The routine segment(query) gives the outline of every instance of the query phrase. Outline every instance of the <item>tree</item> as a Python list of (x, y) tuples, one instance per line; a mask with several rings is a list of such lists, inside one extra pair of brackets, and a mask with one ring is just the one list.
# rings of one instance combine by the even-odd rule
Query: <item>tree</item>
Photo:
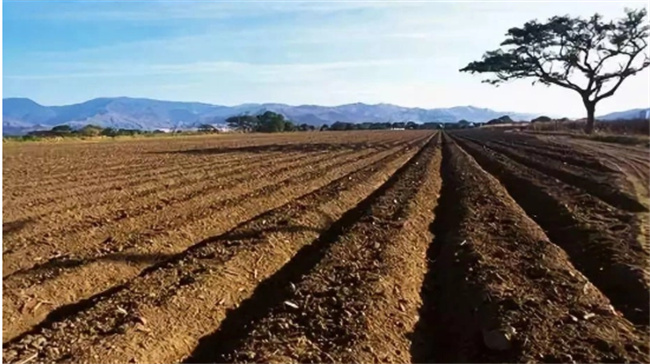
[(118, 130), (114, 128), (108, 127), (104, 129), (103, 129), (100, 134), (104, 136), (109, 136), (113, 137), (117, 135), (118, 134)]
[(87, 136), (97, 136), (101, 134), (103, 130), (104, 129), (100, 126), (89, 124), (82, 128), (78, 131), (80, 135)]
[(218, 131), (217, 128), (210, 124), (202, 124), (198, 127), (198, 131), (201, 132), (210, 133), (214, 133)]
[(346, 130), (347, 124), (347, 123), (336, 121), (335, 124), (334, 122), (330, 128), (330, 130)]
[(551, 120), (551, 118), (547, 116), (540, 116), (531, 120), (531, 123), (544, 122), (550, 122)]
[(285, 120), (284, 123), (284, 131), (294, 131), (298, 130), (298, 129), (294, 123), (288, 120)]
[(638, 10), (626, 10), (626, 16), (616, 21), (605, 22), (600, 14), (596, 14), (588, 19), (560, 16), (552, 17), (546, 22), (529, 21), (521, 28), (510, 28), (506, 34), (506, 40), (501, 43), (502, 49), (486, 52), (481, 61), (470, 62), (461, 72), (480, 73), (493, 73), (496, 77), (482, 81), (495, 85), (515, 79), (532, 78), (546, 85), (555, 85), (575, 91), (580, 95), (587, 112), (586, 133), (592, 133), (594, 126), (596, 103), (613, 95), (625, 79), (638, 73), (650, 65), (650, 58), (645, 51), (650, 28), (647, 24), (647, 10), (643, 8)]
[(281, 132), (285, 130), (285, 120), (283, 115), (275, 113), (270, 111), (267, 111), (262, 114), (257, 116), (257, 118), (259, 121), (259, 129), (257, 131), (274, 133), (272, 132)]
[(73, 130), (71, 126), (67, 125), (59, 125), (52, 128), (51, 131), (62, 134), (68, 134), (73, 132)]
[(461, 119), (456, 123), (458, 127), (459, 128), (464, 129), (469, 128), (472, 124), (471, 122), (464, 119)]
[(258, 128), (259, 122), (258, 118), (256, 116), (248, 115), (239, 115), (237, 116), (233, 116), (226, 119), (228, 126), (236, 130), (245, 132), (249, 132), (254, 130)]

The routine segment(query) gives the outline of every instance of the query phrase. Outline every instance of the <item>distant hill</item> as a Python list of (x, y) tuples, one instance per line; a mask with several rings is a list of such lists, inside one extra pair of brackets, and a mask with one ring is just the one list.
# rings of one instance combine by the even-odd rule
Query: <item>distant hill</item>
[(650, 108), (641, 108), (639, 109), (635, 109), (624, 111), (616, 112), (597, 117), (597, 119), (602, 120), (618, 120), (641, 119), (650, 119)]
[(294, 122), (318, 126), (338, 121), (349, 122), (403, 122), (407, 121), (424, 122), (456, 122), (463, 119), (475, 122), (484, 122), (507, 114), (514, 120), (529, 120), (538, 115), (498, 111), (470, 106), (431, 109), (402, 107), (390, 104), (379, 104), (373, 105), (358, 103), (336, 106), (301, 105), (297, 106), (282, 104), (245, 104), (234, 106), (224, 106), (193, 102), (175, 102), (139, 98), (119, 97), (115, 98), (98, 98), (77, 104), (61, 106), (44, 106), (26, 98), (3, 98), (3, 134), (23, 134), (31, 130), (48, 129), (55, 125), (66, 124), (77, 127), (89, 124), (95, 124), (105, 127), (151, 130), (158, 129), (183, 129), (195, 127), (202, 123), (219, 124), (224, 122), (227, 117), (246, 113), (257, 114), (266, 111), (278, 112)]

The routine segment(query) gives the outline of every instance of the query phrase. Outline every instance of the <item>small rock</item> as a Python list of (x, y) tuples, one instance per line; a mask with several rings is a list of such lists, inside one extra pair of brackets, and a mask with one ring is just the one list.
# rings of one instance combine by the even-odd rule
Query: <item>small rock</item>
[(597, 316), (593, 313), (586, 313), (585, 315), (584, 313), (583, 319), (585, 320), (589, 320), (591, 318)]
[(54, 347), (48, 347), (45, 349), (46, 355), (50, 357), (54, 357), (59, 355), (59, 351), (58, 348)]
[(147, 328), (142, 325), (138, 324), (139, 325), (136, 325), (135, 329), (140, 332), (147, 333), (151, 332), (151, 330)]
[(564, 353), (565, 354), (561, 354), (561, 356), (562, 362), (571, 363), (575, 363), (575, 362), (573, 358), (570, 354)]
[(4, 359), (8, 361), (15, 359), (18, 355), (18, 352), (15, 350), (9, 350), (4, 353), (3, 358)]
[(47, 340), (43, 337), (37, 337), (30, 345), (36, 349), (39, 349), (43, 347), (46, 344)]
[(147, 324), (147, 320), (143, 317), (141, 316), (137, 316), (136, 318), (135, 316), (135, 321), (143, 325), (146, 325)]
[(291, 307), (295, 309), (298, 309), (299, 307), (298, 305), (290, 301), (286, 301), (283, 303), (287, 306)]
[(618, 314), (612, 305), (607, 305), (605, 306), (598, 307), (595, 309), (596, 313), (607, 316), (608, 315), (612, 315), (616, 316)]
[(569, 316), (570, 320), (574, 322), (578, 322), (579, 321), (577, 317), (573, 315), (569, 314)]
[(504, 330), (499, 329), (486, 331), (485, 329), (483, 332), (483, 340), (486, 347), (491, 350), (498, 351), (505, 351), (511, 349), (512, 345), (512, 339), (517, 331), (513, 328), (509, 327)]

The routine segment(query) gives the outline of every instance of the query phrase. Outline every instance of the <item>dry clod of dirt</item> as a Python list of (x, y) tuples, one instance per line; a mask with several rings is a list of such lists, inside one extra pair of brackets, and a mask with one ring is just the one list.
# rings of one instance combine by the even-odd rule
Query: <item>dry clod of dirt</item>
[(510, 326), (504, 329), (483, 330), (482, 334), (484, 343), (487, 348), (491, 350), (500, 351), (504, 351), (512, 349), (512, 342), (516, 333), (516, 329)]

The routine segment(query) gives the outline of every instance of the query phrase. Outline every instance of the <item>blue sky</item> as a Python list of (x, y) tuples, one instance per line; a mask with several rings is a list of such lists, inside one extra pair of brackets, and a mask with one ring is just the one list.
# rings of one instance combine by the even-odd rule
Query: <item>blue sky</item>
[[(458, 69), (498, 46), (509, 27), (522, 25), (525, 21), (566, 14), (586, 16), (598, 12), (609, 18), (622, 16), (624, 7), (635, 8), (646, 6), (646, 2), (483, 2), (459, 3), (408, 2), (320, 2), (94, 1), (3, 1), (3, 97), (29, 97), (45, 105), (69, 104), (104, 96), (130, 96), (182, 101), (198, 101), (229, 105), (251, 102), (334, 105), (354, 102), (399, 104), (404, 106), (441, 107), (472, 105), (500, 110), (540, 112), (558, 115), (579, 116), (584, 113), (579, 96), (572, 91), (539, 85), (533, 87), (530, 81), (517, 81), (497, 88), (480, 83), (482, 76), (459, 73)], [(600, 104), (598, 113), (650, 106), (648, 91), (650, 73), (646, 72), (626, 81), (616, 95)]]

